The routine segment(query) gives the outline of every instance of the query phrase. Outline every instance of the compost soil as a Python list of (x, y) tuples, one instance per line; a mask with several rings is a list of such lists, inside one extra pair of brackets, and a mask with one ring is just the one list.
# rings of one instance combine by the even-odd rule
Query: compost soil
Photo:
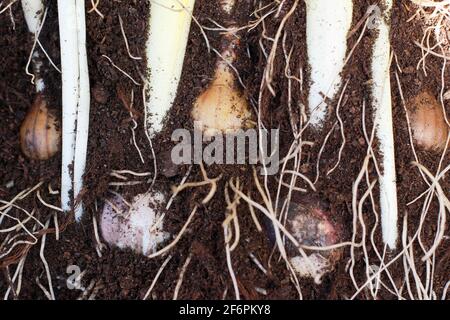
[[(167, 193), (187, 174), (189, 181), (202, 181), (199, 166), (176, 166), (170, 163), (171, 133), (176, 128), (192, 129), (190, 110), (195, 100), (211, 81), (218, 57), (207, 45), (205, 33), (211, 48), (221, 48), (221, 32), (200, 29), (198, 25), (214, 27), (213, 21), (226, 26), (231, 20), (211, 1), (197, 1), (182, 75), (178, 94), (162, 133), (150, 142), (144, 131), (143, 77), (146, 73), (145, 49), (148, 1), (100, 2), (98, 8), (103, 18), (87, 4), (87, 38), (92, 95), (87, 168), (83, 196), (86, 213), (81, 223), (71, 223), (72, 218), (59, 215), (60, 233), (53, 229), (46, 235), (45, 254), (57, 299), (95, 298), (100, 299), (143, 299), (166, 257), (148, 259), (132, 252), (98, 244), (96, 237), (96, 220), (105, 200), (120, 192), (128, 201), (152, 187)], [(170, 253), (171, 258), (148, 298), (171, 299), (182, 267), (188, 256), (192, 257), (177, 298), (188, 299), (234, 299), (234, 292), (227, 265), (222, 224), (226, 214), (225, 189), (230, 178), (239, 179), (243, 189), (260, 202), (250, 167), (226, 165), (206, 168), (209, 178), (221, 176), (215, 197), (205, 206), (201, 203), (209, 188), (195, 188), (180, 192), (168, 212), (164, 224), (166, 230), (176, 236), (196, 205), (199, 209), (187, 231)], [(11, 199), (21, 191), (41, 183), (41, 195), (47, 203), (59, 204), (59, 197), (50, 190), (58, 190), (61, 162), (59, 156), (45, 162), (29, 161), (20, 152), (18, 133), (20, 126), (34, 98), (34, 88), (24, 71), (33, 42), (27, 30), (20, 5), (11, 6), (11, 14), (0, 14), (0, 146), (0, 199)], [(368, 150), (362, 128), (362, 103), (366, 102), (366, 126), (371, 133), (370, 58), (375, 32), (369, 30), (364, 33), (342, 75), (349, 82), (340, 112), (347, 139), (339, 165), (330, 175), (326, 174), (337, 162), (342, 140), (339, 126), (332, 131), (319, 162), (320, 177), (316, 185), (316, 197), (327, 203), (332, 219), (342, 230), (342, 241), (350, 240), (352, 232), (352, 186)], [(392, 80), (399, 198), (400, 226), (406, 212), (411, 230), (418, 225), (422, 203), (407, 204), (428, 187), (412, 163), (413, 159), (405, 113), (395, 79), (398, 74), (406, 102), (425, 90), (438, 98), (441, 90), (442, 59), (428, 56), (426, 74), (417, 65), (423, 54), (413, 41), (421, 39), (423, 32), (420, 22), (406, 22), (415, 12), (404, 3), (396, 2), (393, 13), (392, 44), (395, 60), (391, 72)], [(276, 54), (273, 77), (274, 96), (266, 90), (260, 95), (260, 85), (266, 62), (266, 52), (261, 51), (261, 43), (268, 48), (282, 20), (294, 1), (286, 1), (279, 15), (271, 15), (263, 24), (240, 32), (241, 41), (235, 66), (244, 86), (236, 85), (256, 109), (260, 106), (264, 123), (269, 128), (281, 128), (281, 155), (286, 153), (292, 141), (289, 116), (285, 56), (281, 48)], [(258, 232), (246, 204), (239, 206), (240, 243), (231, 256), (242, 299), (298, 299), (299, 295), (283, 262), (273, 251), (273, 243), (265, 232)], [(343, 258), (318, 286), (311, 280), (301, 279), (302, 297), (308, 299), (343, 299), (353, 296), (354, 288), (346, 268), (350, 249), (344, 249)], [(293, 51), (289, 66), (296, 76), (299, 69), (307, 80), (309, 69), (305, 46), (305, 9), (302, 3), (287, 22), (285, 28), (285, 47)], [(36, 245), (28, 247), (19, 299), (46, 299), (37, 282), (47, 286), (46, 273), (40, 254), (42, 237)], [(333, 109), (323, 132), (307, 131), (304, 139), (315, 143), (306, 147), (303, 154), (301, 172), (314, 181), (319, 152), (326, 135), (337, 119)], [(50, 2), (46, 20), (40, 39), (55, 65), (60, 65), (56, 2)], [(450, 265), (448, 240), (444, 240), (436, 255), (436, 290), (440, 292), (448, 279)], [(47, 62), (45, 76), (48, 96), (55, 111), (60, 115), (60, 74)], [(21, 206), (35, 212), (37, 218), (45, 222), (53, 213), (34, 194), (19, 202)], [(355, 45), (362, 31), (360, 24), (371, 1), (361, 0), (356, 5), (349, 48)], [(249, 25), (254, 7), (250, 1), (239, 1), (233, 13), (233, 22), (240, 26)], [(429, 246), (434, 240), (438, 203), (433, 203), (423, 231)], [(78, 266), (83, 273), (81, 285), (90, 290), (69, 290), (66, 282), (71, 273), (69, 266)], [(420, 161), (433, 172), (437, 170), (440, 154), (418, 150)], [(308, 84), (292, 84), (293, 101), (306, 105)], [(366, 276), (362, 253), (357, 252), (354, 276), (362, 284)], [(401, 285), (404, 276), (403, 265), (393, 266), (393, 281)], [(368, 226), (373, 225), (372, 205), (364, 205)], [(0, 279), (0, 291), (6, 292), (10, 280), (5, 271), (5, 277)], [(150, 174), (144, 178), (117, 172), (124, 170)], [(140, 184), (123, 186), (111, 185), (123, 181), (124, 177)], [(269, 181), (271, 192), (276, 193), (277, 180), (272, 177)], [(18, 261), (11, 258), (8, 269), (11, 276)], [(126, 48), (119, 20), (120, 15), (130, 52)], [(378, 297), (390, 299), (395, 296), (383, 291)], [(450, 190), (449, 180), (442, 180), (443, 190)], [(258, 268), (251, 256), (262, 263), (266, 272)], [(445, 84), (450, 82), (448, 67), (444, 73)], [(445, 165), (450, 162), (449, 153), (442, 158)], [(369, 246), (369, 255), (374, 258), (375, 252)], [(380, 230), (374, 236), (381, 242)], [(153, 174), (156, 160), (158, 175)], [(364, 291), (358, 298), (369, 297)], [(135, 122), (135, 144), (132, 137)], [(292, 114), (299, 114), (297, 105)], [(259, 42), (263, 32), (267, 37)], [(127, 74), (114, 67), (111, 61)], [(417, 273), (427, 272), (419, 268)], [(448, 100), (445, 107), (450, 111)]]

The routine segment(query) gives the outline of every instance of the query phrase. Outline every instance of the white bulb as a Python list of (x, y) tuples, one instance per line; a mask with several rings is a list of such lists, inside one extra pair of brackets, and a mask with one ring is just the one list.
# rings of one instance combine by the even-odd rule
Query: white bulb
[(163, 220), (159, 211), (165, 197), (160, 193), (147, 193), (135, 197), (129, 207), (123, 200), (116, 196), (110, 203), (106, 203), (101, 214), (100, 227), (104, 240), (112, 245), (122, 249), (131, 249), (136, 252), (144, 255), (148, 255), (154, 253), (159, 245), (169, 238), (169, 234), (163, 231)]

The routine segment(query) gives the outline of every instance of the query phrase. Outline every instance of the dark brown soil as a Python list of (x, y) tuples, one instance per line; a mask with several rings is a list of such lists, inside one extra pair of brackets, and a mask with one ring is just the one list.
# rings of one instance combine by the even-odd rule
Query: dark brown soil
[[(130, 251), (106, 247), (98, 255), (93, 222), (112, 190), (121, 193), (129, 200), (150, 188), (149, 180), (136, 186), (116, 187), (110, 183), (121, 181), (110, 175), (113, 170), (128, 170), (154, 173), (154, 153), (159, 171), (153, 187), (169, 194), (171, 186), (178, 184), (189, 168), (185, 166), (176, 167), (170, 163), (171, 133), (175, 128), (192, 129), (190, 107), (212, 79), (217, 57), (214, 52), (208, 52), (204, 36), (195, 22), (192, 26), (179, 92), (163, 132), (152, 141), (153, 151), (144, 132), (142, 85), (138, 86), (111, 65), (106, 56), (140, 83), (146, 72), (146, 59), (134, 60), (129, 57), (120, 28), (119, 15), (122, 19), (132, 55), (144, 57), (149, 1), (111, 2), (101, 1), (99, 7), (104, 19), (94, 12), (87, 14), (88, 52), (92, 93), (88, 161), (83, 198), (87, 211), (81, 223), (68, 225), (57, 241), (54, 232), (47, 235), (45, 253), (57, 299), (77, 299), (82, 293), (78, 290), (68, 290), (66, 283), (68, 266), (76, 265), (84, 272), (81, 285), (95, 287), (97, 299), (142, 299), (167, 256), (149, 260)], [(177, 234), (196, 204), (199, 209), (187, 232), (170, 252), (172, 257), (153, 290), (150, 299), (171, 299), (182, 267), (188, 255), (193, 256), (178, 297), (185, 299), (233, 299), (234, 293), (226, 261), (222, 223), (226, 213), (224, 190), (227, 180), (239, 177), (245, 191), (259, 201), (250, 168), (246, 166), (215, 166), (206, 168), (210, 177), (222, 175), (216, 196), (206, 206), (200, 203), (209, 190), (205, 188), (188, 189), (178, 196), (166, 216), (165, 227), (172, 235)], [(45, 162), (30, 161), (21, 154), (18, 136), (19, 128), (34, 97), (34, 88), (24, 71), (32, 44), (32, 37), (28, 34), (20, 6), (16, 4), (11, 7), (14, 26), (8, 13), (0, 15), (0, 144), (0, 199), (10, 199), (23, 190), (42, 182), (41, 193), (46, 202), (58, 205), (59, 197), (49, 192), (48, 185), (58, 190), (61, 160), (57, 157)], [(341, 110), (347, 141), (340, 164), (332, 174), (326, 176), (327, 171), (335, 165), (342, 141), (339, 129), (333, 130), (319, 162), (321, 177), (316, 185), (318, 197), (327, 205), (333, 220), (342, 230), (342, 241), (350, 240), (352, 233), (352, 187), (366, 154), (367, 148), (362, 129), (362, 103), (367, 103), (366, 122), (369, 133), (372, 129), (370, 79), (370, 58), (375, 32), (367, 30), (343, 73), (344, 80), (350, 80)], [(427, 188), (417, 169), (412, 166), (413, 159), (405, 114), (395, 78), (398, 72), (406, 102), (425, 89), (438, 98), (441, 90), (442, 59), (430, 56), (427, 60), (427, 75), (416, 67), (422, 53), (412, 41), (421, 39), (423, 32), (420, 21), (406, 22), (414, 13), (410, 7), (397, 1), (393, 12), (392, 45), (395, 57), (391, 71), (393, 93), (400, 216), (399, 227), (406, 212), (411, 231), (417, 227), (423, 202), (406, 205)], [(278, 253), (272, 256), (273, 243), (265, 232), (258, 233), (246, 204), (242, 202), (238, 210), (241, 235), (240, 244), (231, 255), (242, 299), (295, 299), (300, 298)], [(249, 31), (245, 29), (239, 33), (241, 40), (236, 67), (245, 87), (238, 86), (256, 109), (266, 60), (259, 41), (263, 32), (268, 37), (274, 37), (282, 19), (295, 1), (288, 0), (278, 16), (272, 15), (262, 24)], [(286, 153), (292, 141), (287, 105), (288, 101), (284, 56), (280, 48), (275, 61), (273, 84), (276, 96), (264, 90), (261, 103), (264, 124), (269, 128), (281, 128), (281, 155)], [(302, 294), (304, 299), (342, 299), (351, 297), (355, 290), (346, 268), (350, 253), (346, 247), (341, 260), (318, 286), (311, 280), (301, 279)], [(305, 8), (302, 2), (285, 25), (286, 47), (293, 52), (290, 65), (291, 70), (303, 70), (304, 78), (308, 79), (308, 64), (305, 47)], [(46, 273), (40, 255), (41, 240), (28, 251), (19, 299), (46, 299), (35, 279), (47, 287)], [(337, 119), (333, 109), (322, 133), (307, 131), (304, 138), (315, 143), (303, 151), (301, 172), (314, 181), (318, 154), (326, 135)], [(55, 64), (59, 65), (59, 46), (56, 2), (50, 2), (47, 20), (40, 39)], [(213, 27), (211, 19), (225, 26), (230, 20), (213, 1), (197, 0), (194, 15), (201, 25)], [(449, 243), (446, 237), (436, 254), (435, 291), (441, 293), (450, 273)], [(60, 114), (60, 75), (47, 63), (45, 78), (48, 83), (47, 93), (54, 109)], [(53, 213), (33, 194), (17, 203), (31, 212), (35, 208), (37, 218), (44, 222)], [(0, 267), (4, 267), (5, 277), (0, 276), (0, 293), (6, 291), (20, 259), (9, 253), (6, 260), (0, 259)], [(255, 7), (251, 1), (239, 1), (233, 13), (233, 22), (241, 26), (248, 25)], [(362, 0), (356, 5), (353, 25), (355, 31), (348, 40), (350, 49), (355, 44), (362, 30), (359, 23), (373, 1)], [(427, 247), (431, 245), (435, 237), (438, 204), (433, 202), (423, 232)], [(433, 172), (437, 171), (441, 155), (418, 150), (420, 161)], [(359, 284), (363, 284), (366, 278), (363, 253), (357, 249), (354, 275)], [(297, 82), (292, 83), (293, 101), (306, 105), (308, 84), (304, 81), (303, 92)], [(397, 286), (401, 286), (405, 274), (401, 260), (390, 269)], [(220, 48), (222, 40), (219, 32), (205, 30), (211, 47)], [(369, 200), (364, 207), (368, 228), (374, 225), (373, 208)], [(143, 163), (131, 139), (133, 119), (137, 122), (136, 142), (143, 155)], [(199, 167), (194, 165), (188, 181), (200, 181), (202, 177)], [(269, 272), (264, 275), (249, 256), (254, 255)], [(380, 289), (379, 298), (392, 299), (394, 295)], [(276, 193), (277, 181), (273, 178), (269, 182), (271, 192)], [(378, 262), (373, 248), (369, 246), (368, 253), (372, 260)], [(450, 72), (448, 66), (444, 76), (448, 91)], [(444, 190), (450, 189), (448, 178), (440, 183)], [(63, 228), (70, 218), (60, 216), (60, 224)], [(450, 156), (448, 152), (443, 161), (444, 167), (450, 163)], [(417, 272), (422, 276), (426, 271), (419, 263)], [(269, 49), (272, 41), (264, 39), (262, 44)], [(381, 236), (379, 228), (374, 236), (381, 244)], [(364, 290), (358, 299), (371, 298)], [(17, 219), (26, 217), (16, 209)], [(416, 258), (421, 256), (419, 248), (415, 248)], [(296, 104), (294, 114), (299, 115), (299, 109)], [(375, 179), (374, 167), (369, 175)], [(272, 1), (261, 1), (263, 6)], [(0, 245), (4, 239), (0, 233)], [(448, 100), (445, 107), (450, 111)], [(264, 222), (262, 214), (257, 215)]]

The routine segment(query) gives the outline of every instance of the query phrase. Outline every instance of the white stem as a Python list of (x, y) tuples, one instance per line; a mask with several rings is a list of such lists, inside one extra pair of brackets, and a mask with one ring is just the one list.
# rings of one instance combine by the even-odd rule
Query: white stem
[[(85, 4), (85, 0), (76, 0), (77, 18), (78, 45), (79, 65), (80, 72), (79, 85), (80, 89), (79, 94), (79, 100), (77, 118), (77, 128), (75, 150), (74, 173), (74, 197), (77, 198), (81, 191), (83, 186), (83, 177), (85, 170), (87, 155), (88, 136), (89, 126), (90, 100), (90, 90), (86, 41)], [(83, 213), (83, 205), (81, 201), (75, 209), (75, 216), (77, 220), (80, 220)]]
[(62, 104), (63, 108), (62, 131), (62, 171), (61, 194), (62, 210), (67, 211), (71, 210), (72, 200), (69, 194), (73, 189), (72, 179), (75, 150), (75, 140), (76, 122), (79, 92), (79, 70), (78, 45), (76, 7), (76, 0), (58, 0), (58, 7), (60, 38), (61, 61), (62, 81)]
[[(86, 157), (88, 124), (89, 120), (89, 83), (85, 42), (84, 0), (58, 0), (58, 5), (61, 55), (63, 116), (62, 127), (62, 161), (61, 204), (64, 211), (70, 210), (81, 189)], [(81, 215), (82, 205), (76, 212), (78, 219)], [(70, 194), (73, 189), (74, 199)]]
[(383, 170), (380, 180), (380, 201), (382, 225), (383, 239), (384, 243), (388, 245), (390, 249), (395, 249), (398, 236), (398, 231), (397, 227), (398, 215), (395, 158), (394, 135), (393, 128), (390, 71), (390, 29), (389, 20), (392, 4), (392, 0), (383, 0), (386, 7), (385, 15), (378, 28), (379, 34), (374, 46), (372, 66), (374, 108), (375, 112), (374, 119), (374, 123), (379, 144), (379, 150), (382, 157)]
[(177, 93), (178, 86), (182, 71), (185, 54), (195, 0), (168, 0), (162, 1), (151, 1), (149, 37), (147, 44), (147, 57), (150, 74), (149, 79), (150, 96), (146, 107), (149, 115), (149, 135), (152, 136), (162, 130), (164, 118), (172, 106)]
[[(34, 81), (37, 93), (43, 92), (45, 88), (44, 81), (40, 75), (42, 66), (42, 62), (38, 51), (35, 51), (37, 39), (42, 28), (42, 24), (45, 8), (42, 0), (22, 0), (21, 2), (25, 18), (28, 28), (29, 32), (33, 34), (35, 38), (34, 40), (33, 51), (30, 58), (33, 65), (34, 73), (35, 77)], [(27, 71), (29, 65), (27, 63)]]
[(340, 74), (343, 70), (347, 48), (347, 36), (352, 23), (353, 9), (353, 0), (305, 0), (307, 13), (307, 50), (309, 62), (311, 69), (311, 85), (309, 95), (309, 100), (310, 124), (317, 128), (321, 128), (327, 113), (328, 105), (324, 98), (332, 100), (335, 96), (342, 84), (342, 80)]
[(41, 24), (44, 11), (44, 5), (42, 0), (22, 0), (21, 2), (29, 32), (36, 34), (39, 29)]

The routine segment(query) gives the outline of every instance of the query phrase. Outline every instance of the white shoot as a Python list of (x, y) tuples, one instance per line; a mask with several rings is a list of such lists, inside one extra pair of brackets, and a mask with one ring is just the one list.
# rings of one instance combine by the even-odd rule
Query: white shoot
[(33, 34), (35, 38), (33, 47), (30, 59), (31, 59), (33, 65), (34, 71), (34, 81), (37, 93), (42, 92), (45, 88), (44, 80), (40, 76), (41, 69), (43, 64), (40, 58), (39, 52), (34, 50), (37, 42), (40, 30), (42, 27), (44, 12), (44, 5), (42, 0), (22, 0), (21, 2), (25, 18), (29, 32)]
[[(69, 211), (77, 198), (82, 186), (82, 178), (84, 171), (86, 159), (88, 124), (89, 126), (89, 107), (90, 99), (88, 70), (86, 52), (84, 0), (58, 0), (58, 6), (60, 37), (63, 94), (62, 101), (63, 105), (62, 140), (62, 166), (61, 199), (63, 211)], [(82, 204), (75, 208), (77, 220), (82, 216)], [(69, 195), (73, 190), (73, 198)]]
[(392, 114), (391, 86), (390, 75), (390, 32), (389, 17), (392, 6), (392, 0), (383, 0), (386, 7), (385, 14), (378, 27), (379, 34), (374, 45), (372, 67), (374, 107), (375, 112), (374, 117), (374, 122), (377, 138), (379, 142), (379, 150), (382, 157), (382, 166), (383, 170), (380, 179), (380, 201), (383, 239), (384, 243), (388, 245), (390, 249), (395, 249), (398, 236), (397, 222), (398, 218), (397, 191), (396, 184), (395, 153)]
[(311, 85), (309, 95), (309, 102), (310, 124), (317, 128), (321, 128), (327, 113), (328, 101), (333, 99), (338, 91), (342, 84), (341, 73), (344, 67), (347, 48), (347, 36), (352, 23), (353, 9), (353, 0), (329, 1), (331, 0), (305, 0), (307, 12), (307, 51), (310, 67), (311, 65)]
[[(77, 120), (74, 169), (74, 197), (76, 200), (83, 187), (83, 177), (85, 170), (87, 155), (88, 136), (89, 126), (90, 100), (90, 88), (86, 44), (85, 15), (85, 5), (84, 0), (77, 0), (76, 4), (77, 16), (78, 51), (79, 59), (79, 68), (80, 72), (79, 83), (79, 99)], [(75, 216), (77, 220), (81, 219), (83, 212), (83, 205), (81, 201), (75, 209)]]
[(44, 11), (44, 5), (42, 0), (22, 0), (21, 2), (29, 32), (36, 34), (39, 29), (41, 24)]
[(177, 93), (177, 90), (182, 71), (184, 59), (190, 28), (195, 0), (166, 0), (163, 2), (152, 1), (150, 12), (150, 26), (146, 52), (150, 74), (149, 75), (149, 99), (146, 107), (149, 117), (149, 135), (152, 136), (162, 130), (164, 118), (172, 106)]
[(59, 20), (61, 60), (62, 80), (62, 104), (63, 108), (62, 131), (62, 170), (61, 195), (62, 209), (68, 212), (71, 208), (71, 201), (70, 192), (73, 188), (71, 167), (73, 166), (75, 147), (76, 116), (78, 107), (79, 87), (79, 71), (78, 46), (76, 8), (76, 0), (58, 0), (58, 8)]

